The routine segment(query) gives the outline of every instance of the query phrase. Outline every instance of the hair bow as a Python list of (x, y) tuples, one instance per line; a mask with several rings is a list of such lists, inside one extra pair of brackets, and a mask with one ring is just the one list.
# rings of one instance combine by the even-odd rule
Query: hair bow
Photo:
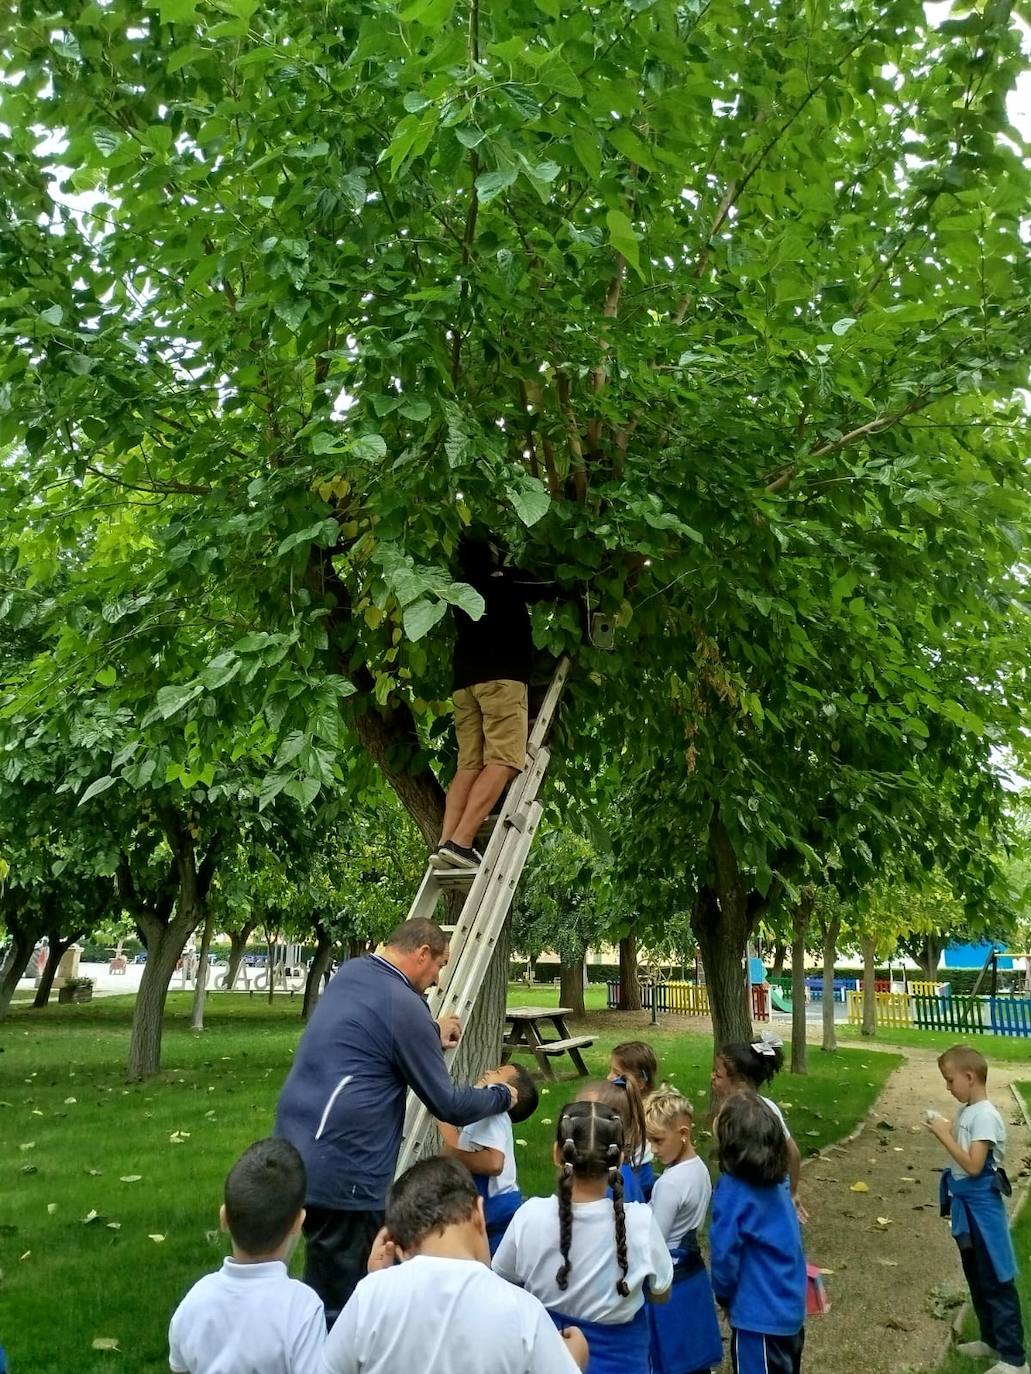
[(752, 1050), (757, 1054), (770, 1057), (774, 1056), (776, 1050), (781, 1048), (783, 1044), (782, 1040), (773, 1036), (767, 1031), (763, 1031), (759, 1041), (751, 1044)]

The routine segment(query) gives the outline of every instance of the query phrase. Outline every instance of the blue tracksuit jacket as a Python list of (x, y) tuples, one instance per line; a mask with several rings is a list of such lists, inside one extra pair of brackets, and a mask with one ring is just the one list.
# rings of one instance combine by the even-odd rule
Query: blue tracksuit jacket
[(508, 1089), (496, 1084), (484, 1089), (456, 1087), (448, 1074), (437, 1027), (423, 998), (401, 972), (374, 955), (345, 962), (330, 982), (301, 1038), (277, 1107), (275, 1133), (295, 1144), (307, 1167), (307, 1204), (346, 1211), (382, 1210), (395, 1168), (403, 1126), (406, 1091), (410, 1085), (436, 1118), (461, 1126), (509, 1109)]
[(714, 1189), (709, 1237), (711, 1285), (718, 1300), (729, 1307), (730, 1323), (735, 1329), (772, 1335), (795, 1335), (804, 1325), (806, 1305), (806, 1267), (797, 1216), (786, 1178), (781, 1184), (760, 1187), (730, 1175), (722, 1175)]

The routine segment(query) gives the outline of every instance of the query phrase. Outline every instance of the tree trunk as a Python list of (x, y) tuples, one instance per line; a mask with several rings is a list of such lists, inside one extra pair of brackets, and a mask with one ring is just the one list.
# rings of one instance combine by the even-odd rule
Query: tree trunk
[(863, 1010), (861, 1032), (864, 1036), (876, 1036), (875, 974), (876, 970), (876, 941), (866, 937), (862, 941), (862, 954), (864, 965), (863, 996)]
[(196, 924), (198, 913), (194, 910), (191, 916), (178, 914), (170, 924), (164, 924), (154, 917), (144, 918), (150, 928), (145, 927), (147, 958), (134, 1008), (127, 1073), (130, 1080), (135, 1081), (157, 1072), (160, 1066), (163, 1017), (168, 988), (185, 945)]
[(54, 982), (61, 959), (77, 938), (73, 935), (65, 939), (55, 936), (50, 943), (47, 960), (32, 1004), (34, 1009), (45, 1008), (48, 1004)]
[[(429, 766), (428, 759), (422, 747), (411, 711), (405, 702), (379, 709), (372, 701), (370, 676), (368, 693), (352, 698), (346, 709), (360, 744), (382, 773), (415, 823), (429, 848), (435, 848), (439, 840), (444, 808), (444, 792)], [(361, 672), (357, 673), (342, 655), (343, 671), (362, 688)]]
[(920, 962), (924, 973), (929, 981), (937, 981), (939, 965), (942, 952), (942, 942), (935, 934), (930, 934), (924, 937)]
[(501, 1063), (508, 981), (511, 918), (509, 916), (500, 935), (477, 1001), (463, 1033), (452, 1071), (455, 1081), (461, 1083), (474, 1083), (487, 1069), (496, 1067)]
[(780, 978), (783, 974), (786, 951), (786, 946), (784, 942), (779, 941), (775, 944), (774, 951), (774, 956), (770, 975), (771, 979)]
[(272, 1005), (274, 998), (274, 981), (275, 975), (274, 962), (274, 955), (275, 943), (266, 936), (267, 964), (267, 999), (268, 1005)]
[(810, 888), (805, 888), (793, 912), (792, 933), (792, 1036), (790, 1070), (793, 1074), (804, 1075), (808, 1074), (807, 1057), (807, 1026), (805, 992), (805, 959), (808, 928), (816, 897)]
[(25, 971), (40, 934), (39, 926), (20, 926), (9, 930), (11, 942), (0, 973), (0, 1019), (4, 1018), (7, 1014), (18, 983)]
[(235, 932), (229, 932), (230, 944), (230, 951), (224, 983), (225, 991), (231, 991), (234, 986), (246, 953), (247, 943), (257, 924), (256, 920), (246, 923), (241, 929)]
[(833, 996), (837, 941), (840, 931), (840, 917), (836, 916), (829, 921), (825, 928), (823, 944), (823, 993), (822, 1006), (823, 1050), (827, 1052), (837, 1051), (836, 1029)]
[(214, 915), (209, 904), (205, 903), (206, 908), (200, 953), (197, 967), (191, 1020), (191, 1026), (194, 1031), (204, 1030), (204, 1013), (209, 967), (209, 953), (214, 919)]
[(323, 924), (317, 920), (313, 923), (317, 939), (316, 950), (308, 970), (305, 986), (301, 1015), (302, 1021), (307, 1022), (315, 1008), (321, 992), (321, 984), (332, 958), (333, 950), (333, 941)]
[(729, 1043), (748, 1043), (754, 1038), (744, 964), (749, 932), (741, 910), (733, 912), (731, 922), (723, 918), (715, 892), (711, 888), (705, 887), (699, 890), (692, 915), (692, 924), (698, 943), (705, 975), (713, 1027), (714, 1049)]
[(584, 988), (584, 963), (587, 950), (583, 950), (578, 960), (561, 961), (560, 966), (560, 979), (559, 1000), (561, 1005), (570, 1007), (573, 1015), (581, 1016), (585, 1015)]
[(623, 1011), (642, 1011), (641, 987), (638, 972), (638, 951), (636, 934), (631, 932), (619, 941), (620, 992), (618, 1008)]

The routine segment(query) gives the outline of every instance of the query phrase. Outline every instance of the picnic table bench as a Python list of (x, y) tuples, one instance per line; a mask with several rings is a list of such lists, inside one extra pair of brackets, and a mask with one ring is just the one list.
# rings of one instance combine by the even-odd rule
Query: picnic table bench
[[(580, 1051), (593, 1044), (594, 1036), (571, 1036), (565, 1019), (571, 1012), (571, 1008), (516, 1007), (506, 1009), (506, 1027), (503, 1045), (503, 1062), (507, 1063), (514, 1053), (528, 1051), (535, 1056), (541, 1073), (549, 1080), (555, 1081), (556, 1076), (551, 1062), (552, 1058), (568, 1055), (573, 1062), (578, 1074), (587, 1077), (589, 1071)], [(545, 1038), (541, 1033), (541, 1027), (549, 1024), (554, 1028), (555, 1038)]]

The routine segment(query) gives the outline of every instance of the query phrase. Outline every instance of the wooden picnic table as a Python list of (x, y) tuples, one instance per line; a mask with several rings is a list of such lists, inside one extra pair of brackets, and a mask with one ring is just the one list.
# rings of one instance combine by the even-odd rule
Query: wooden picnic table
[[(568, 1054), (580, 1076), (587, 1076), (589, 1071), (580, 1051), (593, 1044), (594, 1036), (571, 1036), (565, 1019), (571, 1012), (572, 1008), (513, 1007), (506, 1010), (506, 1027), (503, 1045), (505, 1064), (515, 1052), (529, 1052), (533, 1054), (543, 1075), (553, 1082), (556, 1077), (551, 1062), (552, 1058)], [(547, 1038), (541, 1033), (541, 1026), (554, 1028), (555, 1036)]]

